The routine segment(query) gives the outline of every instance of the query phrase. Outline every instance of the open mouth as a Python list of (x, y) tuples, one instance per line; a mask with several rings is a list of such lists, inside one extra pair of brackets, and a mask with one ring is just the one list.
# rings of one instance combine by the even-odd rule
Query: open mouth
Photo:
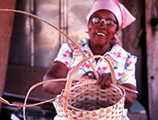
[(95, 33), (99, 36), (105, 36), (105, 34), (103, 33)]

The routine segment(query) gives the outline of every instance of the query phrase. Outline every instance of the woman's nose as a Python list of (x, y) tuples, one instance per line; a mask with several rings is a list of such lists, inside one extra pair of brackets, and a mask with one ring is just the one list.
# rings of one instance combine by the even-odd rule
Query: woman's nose
[(104, 20), (101, 20), (99, 26), (101, 28), (107, 28), (107, 25), (106, 25)]

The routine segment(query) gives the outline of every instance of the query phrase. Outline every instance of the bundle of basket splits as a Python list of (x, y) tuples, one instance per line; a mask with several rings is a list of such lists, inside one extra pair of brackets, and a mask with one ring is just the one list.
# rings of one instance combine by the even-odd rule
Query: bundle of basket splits
[[(113, 68), (109, 60), (106, 58), (102, 56), (91, 56), (93, 57), (86, 58), (79, 63), (75, 68), (67, 81), (65, 89), (61, 94), (57, 96), (55, 103), (55, 107), (57, 111), (58, 115), (57, 118), (60, 120), (111, 120), (122, 120), (123, 112), (124, 108), (125, 92), (123, 88), (119, 86), (116, 85), (116, 80)], [(96, 84), (96, 80), (88, 79), (81, 79), (77, 82), (73, 82), (73, 77), (77, 70), (84, 62), (88, 60), (97, 57), (101, 57), (105, 59), (107, 61), (111, 71), (112, 81), (112, 83), (109, 88), (101, 89), (99, 85)]]

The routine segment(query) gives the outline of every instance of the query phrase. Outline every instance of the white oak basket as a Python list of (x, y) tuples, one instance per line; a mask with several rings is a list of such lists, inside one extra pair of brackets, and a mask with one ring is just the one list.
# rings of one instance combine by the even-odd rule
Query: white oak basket
[[(123, 112), (124, 108), (125, 92), (123, 88), (117, 85), (116, 84), (116, 80), (113, 68), (109, 60), (106, 58), (102, 56), (91, 56), (93, 57), (88, 57), (82, 60), (75, 68), (67, 81), (65, 89), (60, 95), (58, 95), (56, 100), (55, 101), (55, 107), (57, 111), (58, 115), (57, 114), (56, 119), (61, 120), (122, 120)], [(98, 57), (101, 57), (107, 61), (111, 71), (112, 80), (112, 84), (108, 88), (104, 89), (101, 89), (100, 86), (95, 84), (97, 80), (85, 79), (81, 79), (79, 82), (72, 86), (71, 84), (73, 80), (74, 73), (76, 73), (77, 69), (86, 61), (93, 58), (93, 59)], [(93, 110), (85, 110), (78, 108), (76, 108), (81, 101), (85, 101), (86, 103), (95, 102), (96, 100), (96, 104), (104, 104), (108, 102), (110, 102), (111, 106), (98, 108)], [(100, 101), (99, 103), (97, 102)]]

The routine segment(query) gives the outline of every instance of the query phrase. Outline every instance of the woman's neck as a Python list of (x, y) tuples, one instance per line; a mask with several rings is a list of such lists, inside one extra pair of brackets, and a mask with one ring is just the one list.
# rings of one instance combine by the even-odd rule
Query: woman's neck
[(92, 46), (89, 41), (90, 50), (91, 49), (94, 55), (103, 55), (107, 52), (111, 50), (112, 47), (110, 43), (105, 46), (94, 46), (96, 45)]

